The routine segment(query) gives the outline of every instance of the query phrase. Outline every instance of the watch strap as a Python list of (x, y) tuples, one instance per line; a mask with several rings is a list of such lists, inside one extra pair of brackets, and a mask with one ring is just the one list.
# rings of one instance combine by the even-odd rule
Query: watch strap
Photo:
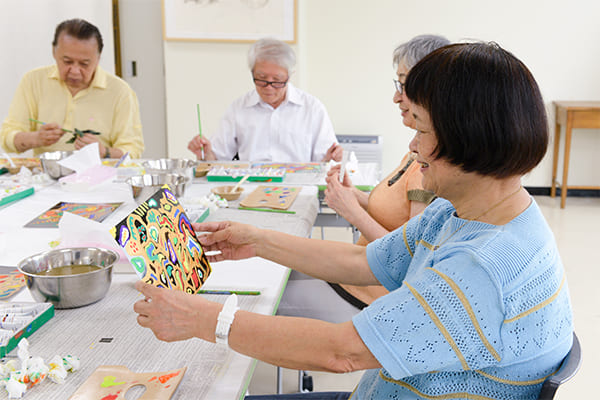
[(216, 343), (228, 345), (228, 338), (231, 326), (235, 316), (235, 313), (239, 310), (237, 296), (236, 294), (231, 294), (227, 299), (221, 311), (218, 316), (217, 320), (217, 324), (215, 332)]

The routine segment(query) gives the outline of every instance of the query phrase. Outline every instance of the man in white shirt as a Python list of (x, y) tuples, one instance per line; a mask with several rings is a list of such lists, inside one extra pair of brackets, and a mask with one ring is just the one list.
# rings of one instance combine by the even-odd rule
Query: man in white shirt
[(234, 101), (227, 110), (217, 131), (210, 140), (204, 136), (195, 136), (187, 146), (199, 159), (210, 160), (231, 160), (237, 155), (242, 161), (315, 162), (341, 161), (343, 149), (337, 142), (331, 121), (323, 104), (315, 97), (295, 87), (288, 80), (296, 61), (294, 52), (287, 43), (274, 39), (267, 38), (257, 41), (251, 48), (248, 55), (248, 62), (256, 88)]

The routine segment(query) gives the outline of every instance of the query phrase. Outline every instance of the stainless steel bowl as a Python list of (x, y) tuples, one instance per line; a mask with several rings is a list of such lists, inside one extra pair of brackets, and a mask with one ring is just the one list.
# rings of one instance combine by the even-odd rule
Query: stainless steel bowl
[[(104, 297), (109, 289), (112, 277), (112, 266), (120, 258), (114, 251), (106, 249), (90, 247), (70, 248), (53, 250), (26, 258), (18, 263), (17, 267), (26, 277), (28, 288), (33, 298), (39, 302), (51, 302), (57, 308), (73, 308), (87, 305), (98, 301)], [(39, 274), (54, 268), (74, 265), (92, 265), (102, 267), (98, 270), (76, 274), (52, 276)]]
[(127, 181), (131, 188), (134, 199), (139, 202), (147, 200), (151, 196), (164, 185), (168, 185), (173, 194), (178, 198), (184, 195), (186, 184), (190, 181), (189, 177), (177, 174), (145, 174), (128, 178)]
[(148, 174), (162, 174), (167, 173), (183, 175), (193, 179), (194, 172), (197, 162), (189, 159), (159, 159), (155, 160), (151, 160), (145, 161), (142, 165)]
[(53, 152), (48, 152), (44, 153), (39, 156), (43, 170), (47, 174), (54, 179), (58, 179), (64, 176), (69, 175), (76, 172), (59, 164), (58, 161), (67, 157), (73, 154), (73, 151), (55, 151)]

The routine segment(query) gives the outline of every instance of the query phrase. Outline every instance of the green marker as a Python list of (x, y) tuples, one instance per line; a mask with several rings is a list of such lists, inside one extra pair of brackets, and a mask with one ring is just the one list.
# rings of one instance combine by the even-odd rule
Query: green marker
[(283, 210), (275, 209), (257, 208), (243, 207), (241, 206), (237, 208), (240, 210), (259, 211), (266, 212), (281, 213), (290, 214), (296, 214), (296, 212), (295, 211)]
[(200, 289), (198, 293), (199, 294), (223, 295), (229, 295), (233, 294), (240, 295), (260, 295), (261, 293), (260, 291), (250, 290), (232, 290), (222, 289), (224, 290), (218, 289)]

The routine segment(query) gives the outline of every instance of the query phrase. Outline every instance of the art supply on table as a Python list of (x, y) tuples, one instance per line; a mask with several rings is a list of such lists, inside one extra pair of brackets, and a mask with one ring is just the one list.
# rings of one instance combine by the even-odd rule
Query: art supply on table
[(98, 222), (102, 222), (105, 219), (121, 205), (121, 202), (109, 203), (79, 203), (59, 202), (43, 213), (26, 224), (24, 227), (31, 228), (54, 228), (58, 227), (59, 222), (64, 212), (69, 212)]
[(250, 175), (248, 174), (246, 174), (230, 191), (231, 193), (235, 193), (242, 184), (248, 179)]
[(9, 161), (10, 165), (12, 168), (16, 168), (16, 166), (12, 159), (6, 152), (2, 152), (5, 158)]
[(297, 186), (260, 186), (239, 203), (241, 206), (247, 208), (265, 208), (283, 210), (287, 210), (292, 204), (303, 187)]
[(116, 168), (120, 166), (125, 160), (128, 157), (129, 153), (130, 152), (127, 152), (122, 155), (114, 166)]
[(349, 153), (347, 151), (343, 151), (342, 159), (341, 164), (339, 176), (339, 182), (342, 183), (343, 183), (346, 170), (346, 165), (348, 162)]
[(248, 181), (255, 182), (262, 182), (266, 181), (277, 182), (282, 182), (285, 177), (286, 173), (285, 169), (261, 168), (237, 168), (214, 165), (206, 175), (209, 182), (213, 181), (236, 182), (242, 179), (245, 175), (249, 175)]
[(26, 283), (25, 275), (21, 272), (15, 267), (9, 266), (0, 266), (0, 300), (4, 301), (8, 299), (21, 291), (25, 287)]
[[(202, 134), (201, 121), (199, 104), (197, 104), (197, 111), (198, 125), (199, 137), (202, 138)], [(202, 145), (201, 150), (201, 160), (205, 160), (205, 157), (204, 148)]]
[(22, 199), (31, 195), (34, 193), (34, 187), (30, 185), (24, 185), (11, 182), (4, 182), (0, 184), (0, 206)]
[(196, 294), (211, 272), (211, 268), (208, 260), (183, 207), (166, 184), (110, 230), (112, 236), (125, 251), (139, 278), (147, 283), (160, 287), (183, 291)]
[(315, 162), (305, 163), (283, 163), (263, 162), (258, 163), (253, 163), (251, 167), (254, 168), (261, 168), (282, 169), (289, 173), (320, 173), (324, 164)]
[(245, 207), (239, 206), (238, 208), (239, 210), (254, 211), (268, 212), (279, 213), (292, 214), (296, 214), (296, 212), (294, 211), (284, 210), (265, 208), (257, 208)]
[(141, 385), (146, 389), (140, 397), (135, 397), (141, 400), (166, 400), (170, 399), (180, 383), (188, 367), (168, 371), (156, 372), (136, 373), (121, 365), (100, 365), (68, 400), (78, 400), (101, 399), (111, 400), (124, 399), (123, 395), (128, 392), (130, 388)]
[(233, 294), (240, 295), (247, 295), (254, 296), (262, 294), (259, 290), (248, 290), (228, 289), (200, 289), (199, 294), (222, 295), (229, 295)]
[(20, 302), (4, 302), (0, 304), (0, 313), (3, 317), (0, 323), (0, 357), (4, 357), (15, 348), (22, 339), (30, 336), (49, 320), (54, 316), (54, 308), (52, 304), (48, 303)]

